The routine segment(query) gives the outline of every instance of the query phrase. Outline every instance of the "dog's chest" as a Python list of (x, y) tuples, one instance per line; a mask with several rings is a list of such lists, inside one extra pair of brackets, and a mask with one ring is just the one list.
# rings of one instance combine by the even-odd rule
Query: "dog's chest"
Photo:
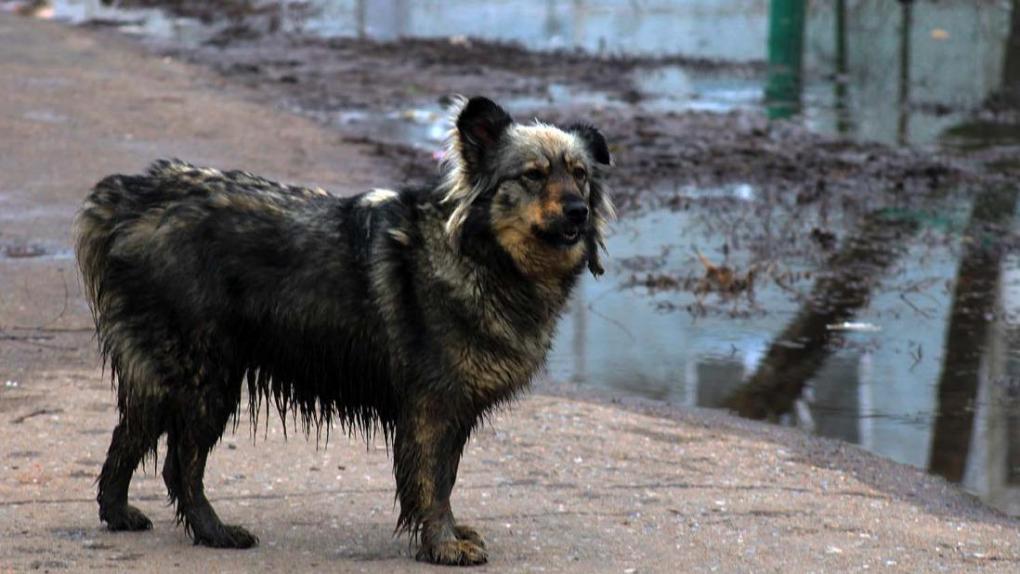
[[(462, 303), (476, 312), (470, 314), (473, 320), (464, 322), (458, 337), (459, 341), (452, 363), (471, 389), (480, 394), (501, 397), (515, 392), (528, 384), (544, 363), (551, 345), (558, 313), (550, 307), (551, 301), (516, 301), (512, 298), (499, 297), (500, 294), (482, 290)], [(523, 309), (514, 306), (515, 302), (527, 307)]]

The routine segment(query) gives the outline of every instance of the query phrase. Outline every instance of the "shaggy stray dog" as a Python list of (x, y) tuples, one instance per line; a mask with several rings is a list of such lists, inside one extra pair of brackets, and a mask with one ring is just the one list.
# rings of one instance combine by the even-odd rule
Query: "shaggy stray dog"
[(480, 564), (488, 559), (483, 540), (475, 530), (456, 521), (449, 502), (464, 444), (482, 417), (526, 388), (547, 355), (558, 317), (585, 266), (597, 276), (604, 229), (614, 212), (602, 184), (611, 159), (604, 138), (594, 127), (515, 123), (505, 111), (487, 98), (457, 99), (441, 182), (430, 188), (396, 192), (378, 189), (355, 197), (335, 197), (321, 190), (286, 186), (239, 171), (222, 172), (175, 161), (156, 161), (143, 176), (107, 176), (91, 192), (77, 220), (77, 254), (97, 328), (101, 352), (117, 380), (119, 419), (98, 483), (99, 514), (111, 530), (151, 529), (149, 518), (128, 503), (129, 483), (136, 466), (166, 432), (168, 449), (162, 474), (179, 519), (197, 544), (247, 549), (258, 539), (242, 527), (223, 524), (204, 494), (203, 475), (208, 454), (240, 407), (243, 385), (247, 383), (253, 418), (262, 400), (270, 401), (282, 412), (299, 412), (305, 427), (338, 424), (345, 432), (381, 432), (392, 444), (400, 512), (396, 528), (421, 542), (416, 558), (442, 564)]

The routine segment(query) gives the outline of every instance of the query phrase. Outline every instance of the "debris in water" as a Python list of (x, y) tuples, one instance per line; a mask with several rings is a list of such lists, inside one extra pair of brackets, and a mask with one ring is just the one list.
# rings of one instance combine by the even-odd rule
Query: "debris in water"
[(872, 323), (856, 322), (842, 322), (839, 323), (827, 325), (827, 329), (831, 331), (842, 331), (865, 332), (877, 332), (881, 331), (881, 327)]
[(34, 244), (12, 244), (3, 246), (1, 256), (12, 259), (35, 258), (46, 254), (46, 249), (40, 245)]
[(705, 274), (696, 289), (696, 293), (702, 293), (717, 292), (724, 295), (736, 295), (744, 292), (748, 293), (749, 298), (753, 297), (754, 282), (758, 267), (753, 266), (743, 275), (739, 274), (733, 269), (725, 265), (715, 265), (703, 255), (700, 251), (696, 251), (696, 255), (705, 268)]

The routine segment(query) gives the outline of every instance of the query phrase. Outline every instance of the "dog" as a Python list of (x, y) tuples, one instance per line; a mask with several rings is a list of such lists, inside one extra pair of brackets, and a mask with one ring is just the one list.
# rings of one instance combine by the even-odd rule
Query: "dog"
[(156, 160), (142, 176), (112, 175), (95, 185), (76, 220), (76, 253), (97, 331), (100, 351), (116, 382), (119, 418), (98, 482), (99, 516), (111, 531), (151, 529), (151, 521), (127, 500), (132, 473), (165, 432), (168, 446), (162, 474), (179, 522), (197, 545), (247, 549), (259, 541), (248, 529), (223, 523), (202, 491), (207, 456), (241, 408), (243, 386), (247, 388), (253, 423), (264, 399), (283, 413), (298, 412), (305, 428), (337, 425), (348, 433), (381, 433), (392, 447), (399, 513), (395, 534), (406, 533), (418, 543), (417, 560), (465, 566), (487, 562), (487, 550), (479, 532), (455, 520), (449, 501), (465, 442), (483, 417), (524, 390), (545, 361), (559, 316), (585, 267), (598, 276), (606, 229), (614, 214), (606, 183), (612, 159), (604, 137), (596, 128), (582, 123), (563, 128), (537, 122), (521, 125), (489, 98), (456, 98), (446, 150), (436, 185), (399, 191), (378, 189), (351, 197), (337, 197), (322, 190), (284, 185), (244, 172), (201, 168), (176, 160)]

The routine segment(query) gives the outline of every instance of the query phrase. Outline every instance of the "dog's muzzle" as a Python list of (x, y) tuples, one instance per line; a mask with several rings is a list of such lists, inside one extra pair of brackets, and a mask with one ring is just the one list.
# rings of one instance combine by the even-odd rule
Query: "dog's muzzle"
[(569, 244), (576, 243), (580, 238), (588, 220), (589, 210), (585, 202), (579, 198), (569, 200), (564, 206), (564, 222), (562, 226), (561, 236), (564, 241)]

